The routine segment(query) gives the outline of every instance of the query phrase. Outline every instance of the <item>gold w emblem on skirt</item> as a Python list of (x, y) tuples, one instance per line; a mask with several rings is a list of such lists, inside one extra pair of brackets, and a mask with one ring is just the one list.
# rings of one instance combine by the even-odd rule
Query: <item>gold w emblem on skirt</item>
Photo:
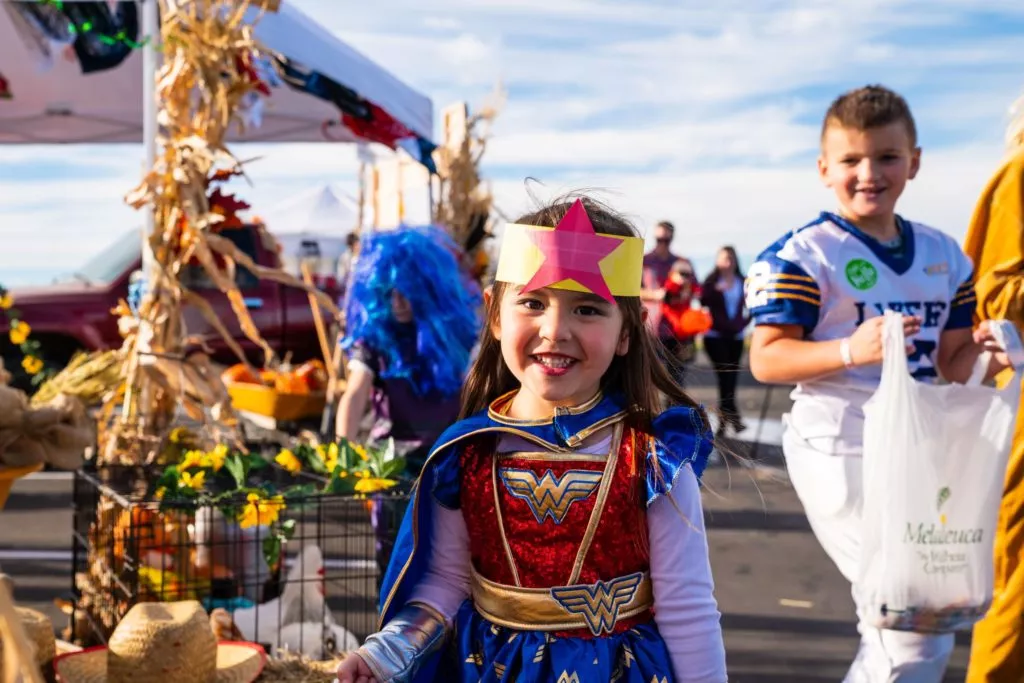
[(591, 585), (586, 584), (551, 588), (550, 592), (553, 598), (569, 613), (582, 615), (594, 636), (599, 636), (606, 631), (610, 633), (614, 628), (620, 609), (632, 602), (643, 577), (643, 573), (635, 573), (606, 582), (600, 581)]
[(568, 470), (560, 477), (556, 477), (550, 469), (540, 478), (532, 470), (504, 469), (501, 473), (501, 479), (512, 496), (526, 501), (538, 522), (543, 523), (545, 518), (550, 516), (556, 524), (560, 524), (573, 503), (588, 498), (599, 486), (604, 473), (598, 471), (576, 470)]

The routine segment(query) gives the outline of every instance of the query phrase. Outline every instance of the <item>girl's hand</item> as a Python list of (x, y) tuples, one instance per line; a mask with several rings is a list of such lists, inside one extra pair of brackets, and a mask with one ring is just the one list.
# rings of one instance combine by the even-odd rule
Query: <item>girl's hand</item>
[(342, 661), (338, 668), (336, 673), (337, 683), (383, 683), (378, 682), (364, 660), (356, 653), (352, 652)]
[[(850, 353), (855, 366), (875, 365), (881, 363), (883, 358), (883, 351), (882, 334), (885, 321), (885, 316), (878, 316), (867, 320), (858, 327), (850, 338)], [(904, 336), (908, 339), (920, 331), (922, 320), (919, 316), (909, 316), (903, 315)], [(913, 344), (907, 344), (907, 354), (912, 352)]]
[(1001, 348), (991, 331), (989, 321), (986, 320), (981, 322), (977, 328), (973, 331), (973, 339), (976, 344), (981, 346), (983, 351), (988, 351), (992, 353), (992, 360), (989, 367), (988, 376), (993, 376), (1005, 369), (1012, 367), (1006, 350)]

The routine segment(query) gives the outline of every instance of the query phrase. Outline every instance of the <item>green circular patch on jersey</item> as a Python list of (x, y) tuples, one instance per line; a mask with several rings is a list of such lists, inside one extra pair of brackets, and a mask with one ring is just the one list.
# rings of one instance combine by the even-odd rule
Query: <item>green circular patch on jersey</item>
[(859, 290), (866, 290), (871, 288), (878, 282), (878, 273), (874, 265), (863, 259), (855, 259), (848, 262), (845, 271), (848, 280), (852, 286)]

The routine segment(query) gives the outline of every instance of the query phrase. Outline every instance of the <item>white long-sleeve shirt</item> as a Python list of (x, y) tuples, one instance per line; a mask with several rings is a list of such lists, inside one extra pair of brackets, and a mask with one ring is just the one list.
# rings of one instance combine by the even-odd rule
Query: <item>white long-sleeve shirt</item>
[[(650, 546), (650, 569), (655, 605), (655, 621), (668, 649), (678, 683), (720, 683), (727, 680), (724, 646), (709, 559), (698, 480), (691, 468), (686, 465), (669, 495), (657, 498), (646, 511)], [(433, 509), (433, 531), (429, 567), (410, 599), (431, 606), (451, 621), (470, 593), (471, 558), (468, 531), (461, 510), (449, 510), (431, 498)], [(524, 444), (515, 437), (501, 437), (497, 450), (503, 452), (522, 450)], [(580, 450), (589, 453), (607, 453), (611, 444), (609, 437)]]

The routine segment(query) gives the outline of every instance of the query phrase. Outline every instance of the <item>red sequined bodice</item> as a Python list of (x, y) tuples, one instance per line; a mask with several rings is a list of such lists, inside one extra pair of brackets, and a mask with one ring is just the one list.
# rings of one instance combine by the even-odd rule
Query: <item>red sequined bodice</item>
[[(636, 460), (644, 451), (635, 447), (633, 431), (625, 429), (608, 486), (603, 486), (608, 455), (549, 452), (540, 447), (527, 452), (495, 454), (496, 437), (490, 436), (468, 443), (461, 451), (461, 506), (468, 530), (473, 564), (477, 571), (490, 581), (526, 588), (544, 588), (606, 580), (649, 569), (645, 507), (640, 491), (643, 463)], [(571, 579), (581, 546), (586, 546), (578, 578)], [(592, 513), (598, 504), (604, 507), (592, 526)], [(584, 544), (590, 525), (592, 540)]]

